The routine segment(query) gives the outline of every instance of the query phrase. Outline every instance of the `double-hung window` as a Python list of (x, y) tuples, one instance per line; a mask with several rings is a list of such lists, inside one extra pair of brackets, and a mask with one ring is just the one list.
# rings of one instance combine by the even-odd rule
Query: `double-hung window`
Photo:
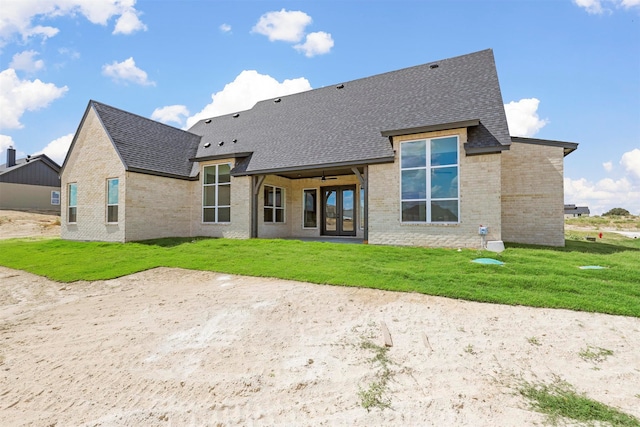
[(458, 136), (435, 138), (402, 142), (400, 151), (401, 169), (401, 217), (403, 223), (459, 223), (459, 163)]
[(118, 223), (118, 213), (119, 191), (119, 179), (116, 178), (112, 179), (107, 179), (107, 223)]
[(285, 206), (284, 190), (283, 188), (266, 185), (264, 187), (264, 223), (282, 223), (286, 220), (284, 214)]
[(230, 173), (230, 164), (218, 164), (203, 167), (203, 222), (208, 223), (226, 223), (230, 222), (230, 192), (231, 188)]
[(67, 223), (77, 223), (77, 183), (69, 183), (68, 186), (68, 208)]

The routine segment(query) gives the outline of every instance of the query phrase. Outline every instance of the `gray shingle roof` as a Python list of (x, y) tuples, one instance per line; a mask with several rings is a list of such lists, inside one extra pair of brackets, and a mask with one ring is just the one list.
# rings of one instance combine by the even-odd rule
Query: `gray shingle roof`
[(90, 101), (90, 107), (94, 108), (116, 148), (127, 170), (132, 171), (179, 178), (193, 178), (192, 170), (194, 165), (190, 159), (195, 155), (200, 137), (191, 133), (100, 103), (95, 101)]
[(195, 160), (253, 153), (235, 169), (236, 175), (311, 168), (329, 164), (359, 164), (388, 161), (394, 156), (388, 139), (383, 132), (435, 126), (445, 123), (479, 121), (479, 125), (469, 127), (469, 141), (465, 147), (468, 154), (500, 150), (511, 144), (492, 49), (347, 82), (339, 90), (336, 85), (282, 97), (279, 103), (272, 99), (259, 102), (250, 110), (240, 112), (236, 118), (231, 114), (200, 121), (188, 131), (202, 136)]

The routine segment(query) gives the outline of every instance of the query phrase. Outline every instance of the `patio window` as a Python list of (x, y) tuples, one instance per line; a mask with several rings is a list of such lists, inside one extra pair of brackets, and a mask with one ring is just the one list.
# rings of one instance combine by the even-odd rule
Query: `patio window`
[(115, 178), (116, 179), (107, 179), (107, 223), (118, 223), (118, 212), (119, 190), (119, 179)]
[(68, 186), (68, 208), (67, 223), (77, 223), (77, 183), (69, 183)]
[(284, 190), (283, 188), (266, 185), (264, 187), (264, 223), (284, 223), (285, 218), (284, 211)]
[(459, 223), (459, 191), (458, 136), (426, 139), (405, 142), (401, 143), (401, 220), (405, 223)]
[(216, 164), (218, 165), (204, 166), (203, 171), (203, 222), (208, 223), (230, 223), (230, 174), (231, 164)]
[(303, 228), (317, 228), (317, 189), (304, 189), (303, 192)]

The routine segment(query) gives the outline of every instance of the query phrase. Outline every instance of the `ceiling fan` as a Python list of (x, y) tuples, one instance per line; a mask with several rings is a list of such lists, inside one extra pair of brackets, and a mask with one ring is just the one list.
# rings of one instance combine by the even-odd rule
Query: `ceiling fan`
[(322, 181), (331, 180), (335, 180), (339, 178), (335, 177), (326, 177), (324, 172), (323, 170), (322, 175), (320, 179)]

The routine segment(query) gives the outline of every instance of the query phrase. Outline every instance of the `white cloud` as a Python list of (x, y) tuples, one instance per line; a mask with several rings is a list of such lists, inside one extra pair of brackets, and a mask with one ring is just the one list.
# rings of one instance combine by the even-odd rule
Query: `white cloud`
[(270, 41), (284, 41), (297, 43), (304, 37), (305, 29), (312, 21), (311, 17), (302, 11), (287, 11), (283, 9), (279, 11), (268, 12), (260, 17), (258, 23), (252, 28), (252, 32), (258, 33), (267, 36)]
[(66, 156), (75, 134), (71, 133), (53, 140), (41, 151), (34, 154), (42, 154), (42, 153), (46, 155), (60, 165), (64, 162)]
[(134, 7), (136, 0), (10, 0), (2, 2), (2, 16), (0, 20), (0, 48), (8, 42), (17, 34), (24, 40), (36, 36), (47, 38), (55, 36), (60, 30), (52, 26), (40, 25), (34, 25), (34, 22), (40, 22), (65, 16), (74, 17), (78, 15), (85, 16), (92, 24), (106, 25), (112, 17), (119, 16), (114, 33), (127, 33), (147, 29), (138, 19), (139, 12)]
[(44, 68), (44, 61), (35, 59), (33, 58), (39, 54), (36, 51), (31, 50), (18, 53), (13, 56), (12, 61), (8, 67), (18, 70), (25, 71), (29, 73), (32, 73)]
[[(593, 183), (584, 178), (576, 179), (564, 178), (565, 203), (589, 206), (592, 214), (598, 215), (616, 207), (624, 208), (636, 215), (640, 215), (640, 149), (634, 149), (623, 154), (619, 163), (623, 168), (624, 175), (619, 179), (606, 178)], [(609, 165), (613, 171), (613, 162), (607, 162), (603, 165)], [(604, 168), (609, 172), (611, 169)]]
[(173, 122), (182, 125), (185, 118), (189, 115), (189, 111), (186, 106), (182, 105), (173, 105), (155, 109), (150, 118), (164, 123)]
[(219, 26), (219, 30), (224, 33), (232, 32), (230, 31), (232, 30), (231, 26), (225, 23), (224, 23)]
[(201, 119), (249, 109), (258, 101), (275, 97), (311, 90), (310, 84), (306, 78), (288, 79), (281, 83), (269, 75), (263, 75), (254, 70), (244, 70), (236, 77), (234, 81), (226, 85), (223, 90), (212, 94), (212, 102), (206, 106), (199, 112), (187, 119), (187, 127), (191, 127)]
[(123, 34), (128, 35), (140, 30), (145, 31), (147, 30), (147, 26), (139, 20), (140, 12), (136, 11), (134, 8), (130, 7), (125, 10), (117, 20), (113, 33), (114, 34)]
[(640, 6), (640, 0), (573, 0), (576, 5), (585, 9), (587, 13), (591, 14), (595, 14), (612, 13), (612, 9), (609, 7), (628, 9)]
[(10, 68), (0, 72), (0, 112), (0, 128), (6, 128), (15, 129), (24, 127), (19, 121), (25, 111), (33, 111), (47, 107), (51, 102), (65, 94), (68, 90), (68, 86), (57, 87), (52, 83), (44, 83), (38, 79), (32, 81), (28, 80), (20, 80), (16, 74), (14, 69)]
[(607, 172), (611, 172), (613, 168), (613, 163), (610, 161), (603, 163), (603, 167)]
[(148, 80), (148, 76), (146, 72), (136, 66), (135, 60), (131, 57), (119, 63), (115, 61), (111, 64), (107, 64), (102, 67), (102, 71), (103, 75), (110, 77), (115, 81), (129, 82), (145, 86), (155, 86), (155, 82)]
[(517, 100), (504, 105), (507, 120), (510, 133), (513, 136), (532, 137), (543, 127), (548, 123), (548, 120), (539, 118), (537, 111), (540, 101), (535, 98)]
[(304, 44), (298, 44), (294, 46), (295, 49), (303, 52), (308, 57), (312, 57), (316, 55), (325, 54), (329, 52), (334, 45), (334, 42), (330, 33), (322, 32), (317, 32), (311, 33), (306, 36), (306, 40)]
[(639, 179), (638, 184), (640, 184), (640, 149), (635, 149), (625, 153), (622, 156), (620, 163), (624, 168), (626, 172), (634, 178)]
[(15, 147), (15, 145), (11, 136), (5, 135), (1, 135), (0, 133), (0, 164), (4, 164), (6, 159), (6, 155), (5, 150), (11, 146)]

